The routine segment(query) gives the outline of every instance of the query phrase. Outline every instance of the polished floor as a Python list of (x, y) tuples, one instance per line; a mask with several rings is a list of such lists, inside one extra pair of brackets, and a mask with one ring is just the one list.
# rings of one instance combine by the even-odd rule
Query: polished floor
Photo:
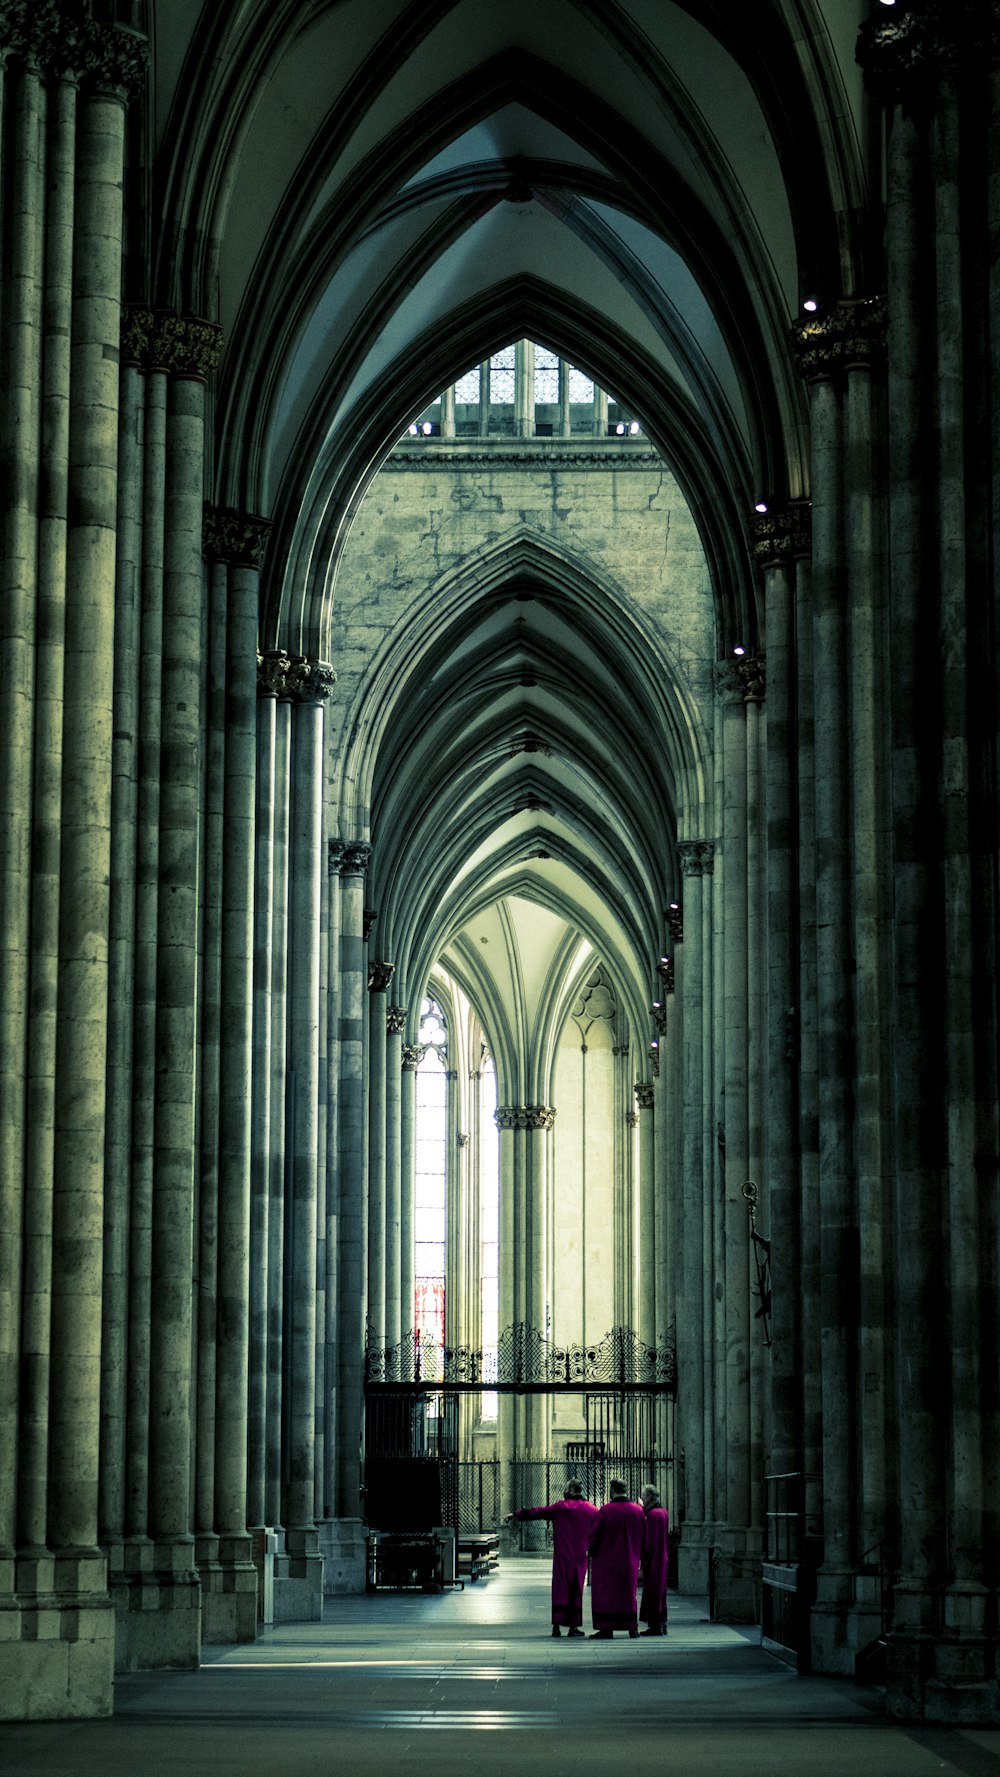
[(755, 1644), (755, 1635), (709, 1623), (699, 1600), (674, 1600), (666, 1639), (553, 1640), (548, 1625), (548, 1563), (523, 1557), (508, 1561), (497, 1575), (439, 1597), (388, 1593), (330, 1601), (324, 1622), (272, 1630), (250, 1648), (209, 1650), (199, 1673), (138, 1675), (119, 1682), (115, 1717), (102, 1723), (24, 1725), (0, 1730), (1, 1777), (288, 1777), (407, 1777), (407, 1773), (542, 1774), (546, 1777), (805, 1777), (1000, 1777), (1000, 1730), (902, 1728), (881, 1718), (878, 1694), (839, 1680), (801, 1679)]

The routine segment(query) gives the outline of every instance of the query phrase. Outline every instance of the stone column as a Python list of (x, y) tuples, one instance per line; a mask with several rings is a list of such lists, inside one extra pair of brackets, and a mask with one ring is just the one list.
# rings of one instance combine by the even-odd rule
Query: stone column
[(454, 439), (456, 435), (456, 414), (455, 387), (453, 383), (443, 391), (442, 396), (441, 434), (443, 438)]
[(684, 1313), (677, 1326), (679, 1440), (683, 1447), (685, 1512), (679, 1583), (685, 1592), (708, 1593), (708, 1554), (703, 1535), (707, 1501), (705, 1431), (711, 1415), (706, 1411), (706, 1296), (705, 1278), (711, 1275), (711, 1225), (705, 1226), (711, 1205), (704, 1178), (704, 923), (703, 873), (712, 856), (711, 842), (689, 840), (678, 843), (677, 851), (683, 878), (683, 1132), (684, 1246), (682, 1282)]
[(387, 1032), (386, 995), (394, 970), (394, 964), (377, 960), (370, 962), (368, 970), (369, 1014), (368, 1174), (368, 1307), (366, 1341), (375, 1349), (382, 1350), (386, 1343), (386, 1053)]
[(253, 1027), (250, 1230), (250, 1289), (247, 1522), (257, 1530), (267, 1526), (267, 1415), (269, 1274), (275, 1258), (269, 1249), (269, 1179), (271, 1119), (271, 954), (274, 932), (276, 698), (283, 687), (289, 656), (279, 651), (258, 658), (257, 691), (253, 980)]
[(400, 1225), (401, 1333), (404, 1340), (413, 1332), (415, 1323), (414, 1232), (415, 1132), (415, 1095), (416, 1073), (423, 1051), (419, 1044), (403, 1044), (402, 1049), (400, 1166), (401, 1182)]
[[(550, 1302), (548, 1286), (548, 1259), (547, 1176), (551, 1147), (551, 1131), (554, 1125), (555, 1108), (547, 1106), (525, 1106), (527, 1120), (524, 1147), (526, 1177), (525, 1196), (527, 1212), (528, 1263), (526, 1281), (526, 1319), (529, 1326), (545, 1339), (550, 1335)], [(549, 1439), (550, 1397), (537, 1394), (529, 1397), (526, 1430), (528, 1447), (540, 1455), (547, 1453)]]
[(534, 391), (535, 357), (534, 343), (529, 340), (519, 340), (515, 347), (515, 435), (523, 439), (534, 435)]
[(853, 1009), (849, 973), (844, 966), (844, 935), (849, 923), (848, 883), (849, 831), (846, 676), (843, 445), (840, 375), (843, 361), (841, 313), (804, 323), (795, 335), (800, 368), (809, 383), (812, 444), (812, 588), (814, 619), (814, 688), (817, 980), (820, 1242), (821, 1266), (824, 1560), (812, 1632), (819, 1660), (831, 1671), (844, 1642), (841, 1620), (853, 1602), (853, 1572), (858, 1552), (856, 1516), (857, 1362), (856, 1312), (860, 1256), (855, 1189), (851, 1103)]
[(402, 1154), (401, 1115), (403, 1035), (407, 1016), (405, 1008), (394, 1005), (386, 1007), (386, 1239), (385, 1292), (386, 1310), (385, 1337), (388, 1348), (396, 1349), (405, 1330), (401, 1304), (401, 1228), (402, 1194), (401, 1161)]
[(722, 1614), (741, 1614), (749, 1607), (748, 1572), (742, 1557), (748, 1552), (751, 1517), (750, 1470), (749, 1269), (747, 1214), (741, 1189), (748, 1176), (749, 1148), (748, 1098), (747, 821), (746, 712), (744, 681), (738, 659), (721, 663), (717, 672), (722, 703), (723, 765), (724, 1051), (726, 1417), (726, 1516), (729, 1563), (719, 1569), (720, 1584), (731, 1596), (719, 1596)]
[[(226, 574), (225, 731), (222, 853), (219, 1086), (218, 1234), (215, 1373), (214, 1501), (220, 1575), (203, 1602), (204, 1634), (212, 1643), (253, 1639), (256, 1631), (256, 1571), (251, 1563), (247, 1512), (250, 1313), (251, 1094), (253, 1070), (254, 843), (257, 735), (257, 638), (260, 570), (269, 522), (232, 511), (208, 510), (205, 515), (203, 544), (206, 557)], [(263, 1218), (259, 1212), (254, 1232), (264, 1287)]]
[(289, 912), (292, 725), (292, 689), (289, 678), (291, 663), (286, 656), (284, 667), (275, 659), (274, 859), (272, 881), (272, 926), (270, 968), (270, 1078), (268, 1180), (267, 1369), (265, 1493), (265, 1524), (280, 1527), (284, 1514), (283, 1424), (285, 1405), (286, 1332), (285, 1315), (286, 1224), (285, 1216), (288, 1157), (288, 1011), (290, 934)]
[(778, 1475), (801, 1470), (800, 1221), (795, 1023), (798, 996), (794, 812), (794, 620), (793, 583), (795, 554), (808, 544), (808, 507), (773, 511), (752, 525), (753, 555), (763, 570), (769, 677), (766, 752), (766, 868), (767, 990), (765, 1021), (767, 1101), (765, 1163), (772, 1248), (772, 1286), (771, 1431), (766, 1468)]
[(367, 1304), (367, 1153), (364, 1086), (365, 997), (367, 980), (364, 934), (364, 883), (371, 845), (346, 841), (341, 866), (341, 983), (339, 1128), (340, 1154), (338, 1316), (338, 1385), (339, 1407), (338, 1464), (338, 1516), (354, 1522), (360, 1518), (360, 1467), (363, 1438), (363, 1374)]
[(24, 1375), (27, 1448), (22, 1452), (26, 1489), (33, 1495), (28, 1523), (17, 1524), (23, 1218), (24, 1209), (33, 770), (38, 551), (38, 441), (43, 263), (43, 131), (45, 98), (31, 41), (4, 43), (25, 55), (11, 71), (4, 66), (5, 103), (11, 110), (9, 192), (5, 196), (6, 247), (0, 362), (5, 400), (0, 418), (0, 1208), (5, 1236), (0, 1251), (0, 1591), (15, 1577), (11, 1563), (16, 1542), (27, 1533), (39, 1547), (45, 1545), (45, 1451), (39, 1447), (47, 1381), (36, 1405), (31, 1396), (47, 1370), (47, 1344), (43, 1348), (34, 1324), (46, 1308), (52, 1204), (48, 1188), (27, 1204), (26, 1374)]
[(69, 1714), (109, 1713), (113, 1631), (104, 1557), (98, 1550), (99, 1430), (95, 1406), (100, 1397), (106, 1096), (109, 901), (114, 673), (114, 606), (119, 398), (120, 291), (125, 93), (142, 75), (143, 49), (130, 33), (94, 30), (95, 65), (80, 106), (77, 130), (70, 394), (64, 698), (63, 702), (58, 1001), (55, 1048), (55, 1111), (47, 1545), (55, 1554), (54, 1574), (44, 1590), (59, 1597), (59, 1628), (33, 1626), (32, 1637), (65, 1638), (67, 1666), (57, 1710)]
[(572, 436), (572, 425), (570, 383), (571, 367), (565, 359), (559, 358), (559, 434), (564, 440)]
[[(515, 1106), (498, 1106), (495, 1115), (499, 1138), (498, 1145), (499, 1193), (498, 1316), (501, 1345), (505, 1331), (511, 1334), (516, 1324), (517, 1268), (516, 1229), (519, 1225), (515, 1199)], [(514, 1453), (516, 1434), (515, 1397), (503, 1393), (499, 1396), (497, 1446), (501, 1464), (502, 1509), (505, 1513), (520, 1504), (511, 1491), (511, 1458)]]
[[(20, 1397), (12, 1377), (9, 1396), (0, 1374), (0, 1391), (17, 1409), (19, 1419), (17, 1539), (22, 1590), (33, 1554), (46, 1544), (55, 1068), (59, 946), (60, 844), (73, 217), (76, 90), (71, 82), (60, 82), (47, 98), (28, 59), (17, 77), (13, 130), (14, 213), (10, 225), (9, 313), (2, 358), (5, 384), (10, 390), (8, 419), (20, 431), (37, 402), (22, 378), (41, 374), (42, 451), (38, 474), (33, 460), (35, 440), (30, 423), (18, 441), (4, 438), (5, 481), (14, 499), (4, 521), (4, 604), (10, 594), (14, 619), (30, 586), (33, 544), (21, 542), (27, 584), (18, 586), (18, 524), (32, 503), (36, 473), (38, 518), (35, 677), (32, 793), (3, 831), (15, 841), (0, 867), (20, 866), (20, 819), (30, 816), (31, 887), (26, 1082)], [(24, 956), (4, 960), (0, 1030), (19, 999)], [(41, 146), (48, 112), (47, 206), (31, 207), (41, 194)], [(16, 1255), (23, 1226), (5, 1219), (4, 1245)], [(22, 762), (14, 751), (3, 760), (16, 777)], [(44, 224), (46, 249), (43, 263), (34, 231)], [(35, 338), (42, 322), (40, 364)], [(43, 295), (40, 318), (35, 300)]]
[[(748, 1179), (757, 1185), (758, 1201), (767, 1199), (766, 1183), (762, 1187), (765, 1132), (765, 1074), (763, 1060), (766, 941), (763, 828), (766, 818), (761, 757), (765, 735), (764, 706), (766, 683), (766, 663), (764, 653), (743, 656), (740, 662), (746, 710), (747, 800), (747, 965), (748, 987), (747, 1035)], [(763, 1324), (756, 1318), (759, 1305), (755, 1260), (751, 1249), (750, 1262), (753, 1281), (749, 1321), (750, 1349), (750, 1523), (760, 1532), (764, 1522), (764, 1452), (770, 1405), (770, 1377)]]
[(288, 1560), (275, 1575), (275, 1619), (317, 1620), (322, 1610), (322, 1565), (315, 1524), (315, 1421), (317, 1188), (319, 1160), (319, 1006), (324, 704), (332, 689), (335, 674), (325, 663), (301, 660), (289, 666), (289, 684), (293, 692), (290, 853), (290, 935), (288, 1045), (289, 1098), (286, 1287), (285, 1321), (288, 1342), (285, 1380), (291, 1394), (286, 1408), (287, 1468), (285, 1523)]
[(656, 1345), (656, 1280), (655, 1276), (656, 1228), (654, 1185), (654, 1086), (650, 1080), (635, 1083), (634, 1095), (639, 1114), (639, 1267), (638, 1334), (641, 1341), (650, 1346)]
[[(323, 1013), (326, 1023), (326, 1104), (325, 1159), (321, 1159), (321, 1167), (325, 1167), (325, 1316), (323, 1362), (323, 1448), (322, 1519), (326, 1522), (336, 1517), (336, 1463), (338, 1408), (337, 1360), (338, 1316), (337, 1288), (339, 1225), (338, 1124), (339, 1108), (339, 1051), (341, 916), (340, 876), (343, 848), (339, 841), (327, 840), (326, 992)], [(324, 1588), (330, 1589), (330, 1573), (325, 1563)]]

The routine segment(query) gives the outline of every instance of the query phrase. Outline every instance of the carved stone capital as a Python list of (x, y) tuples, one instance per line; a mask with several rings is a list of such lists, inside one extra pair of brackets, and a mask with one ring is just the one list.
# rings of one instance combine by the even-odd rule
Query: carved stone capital
[(751, 553), (758, 566), (765, 570), (770, 567), (790, 564), (797, 558), (811, 554), (811, 501), (794, 501), (783, 507), (771, 508), (764, 514), (753, 514), (750, 523)]
[(800, 373), (807, 382), (829, 380), (847, 369), (871, 364), (883, 355), (886, 337), (887, 311), (884, 296), (841, 300), (825, 315), (813, 315), (797, 320), (791, 330), (792, 350)]
[(724, 704), (742, 704), (744, 700), (744, 687), (739, 658), (734, 657), (715, 662), (715, 678), (718, 695)]
[(121, 343), (122, 361), (146, 372), (156, 370), (191, 380), (205, 380), (218, 366), (223, 352), (223, 335), (219, 327), (205, 320), (180, 316), (176, 312), (133, 306), (123, 310)]
[(331, 841), (331, 848), (335, 845), (341, 847), (340, 870), (341, 875), (364, 875), (367, 870), (372, 850), (370, 842)]
[(677, 851), (683, 876), (692, 876), (712, 873), (714, 866), (714, 843), (709, 840), (689, 840), (678, 842)]
[(549, 1130), (554, 1126), (555, 1114), (554, 1107), (536, 1106), (498, 1106), (494, 1116), (499, 1130)]
[(764, 700), (766, 689), (766, 657), (763, 652), (752, 655), (746, 655), (740, 658), (739, 665), (744, 688), (744, 701), (758, 703)]
[(291, 657), (287, 677), (289, 693), (293, 700), (304, 705), (322, 704), (331, 695), (336, 679), (336, 672), (328, 663), (310, 660), (304, 657)]
[(675, 972), (673, 960), (670, 956), (663, 956), (657, 964), (657, 972), (664, 989), (667, 994), (673, 993), (675, 988)]
[(635, 1082), (634, 1088), (636, 1103), (639, 1111), (653, 1109), (655, 1100), (655, 1092), (653, 1083), (648, 1081)]
[(287, 676), (290, 663), (289, 655), (283, 650), (276, 650), (263, 653), (257, 652), (257, 688), (259, 697), (287, 698), (289, 694), (287, 687)]
[(677, 903), (667, 909), (665, 917), (672, 944), (677, 945), (683, 941), (683, 913), (681, 905)]
[(995, 67), (1000, 59), (1000, 6), (996, 0), (923, 0), (918, 8), (908, 7), (889, 17), (870, 18), (861, 25), (856, 56), (872, 87), (888, 99), (899, 98), (932, 83), (947, 68), (962, 59)]
[(395, 965), (386, 961), (374, 960), (369, 962), (368, 971), (368, 990), (373, 993), (381, 993), (386, 992), (395, 970)]
[(470, 1142), (470, 1135), (466, 1132), (458, 1132), (456, 1138), (457, 1145), (460, 1149), (464, 1149), (468, 1147)]
[(271, 525), (270, 520), (227, 508), (216, 508), (206, 504), (203, 519), (202, 554), (207, 561), (226, 562), (231, 565), (259, 569), (263, 562)]
[(639, 1113), (634, 1110), (625, 1114), (625, 1121), (628, 1126), (633, 1128), (638, 1127), (639, 1121)]
[(406, 1008), (396, 1005), (387, 1007), (386, 1014), (387, 1034), (391, 1035), (400, 1034), (405, 1028), (407, 1013)]
[(83, 0), (2, 0), (0, 7), (0, 57), (17, 56), (33, 66), (63, 79), (78, 80), (94, 92), (123, 101), (142, 89), (148, 73), (150, 56), (147, 39), (127, 26), (95, 22)]
[(416, 1071), (420, 1064), (427, 1046), (418, 1043), (404, 1045), (402, 1051), (402, 1071)]
[(370, 907), (365, 907), (363, 911), (363, 920), (362, 933), (364, 941), (367, 942), (370, 937), (378, 918), (378, 910)]
[(652, 1015), (654, 1026), (659, 1034), (664, 1034), (666, 1029), (666, 1011), (662, 1002), (652, 1005)]

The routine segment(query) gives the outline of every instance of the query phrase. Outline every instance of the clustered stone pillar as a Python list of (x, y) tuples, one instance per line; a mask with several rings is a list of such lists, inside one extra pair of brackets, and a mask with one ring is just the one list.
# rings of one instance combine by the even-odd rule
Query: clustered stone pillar
[(339, 842), (341, 928), (339, 1056), (339, 1267), (337, 1285), (339, 1309), (338, 1419), (338, 1479), (337, 1516), (352, 1522), (360, 1518), (360, 1464), (363, 1441), (363, 1378), (367, 1306), (367, 1256), (368, 1246), (365, 1063), (367, 968), (364, 934), (364, 886), (371, 846), (364, 842)]
[[(546, 1334), (548, 1303), (548, 1263), (545, 1188), (548, 1144), (546, 1138), (554, 1125), (555, 1111), (553, 1107), (532, 1105), (498, 1106), (495, 1116), (500, 1136), (500, 1329), (511, 1327), (521, 1341), (526, 1363), (535, 1338)], [(501, 1402), (500, 1437), (504, 1449), (540, 1450), (547, 1418), (544, 1403), (537, 1397), (525, 1403), (515, 1398), (507, 1412)]]
[[(403, 1189), (402, 1097), (403, 1091), (403, 1039), (407, 1015), (405, 1008), (391, 1004), (386, 1011), (386, 1204), (385, 1341), (389, 1351), (398, 1351), (403, 1333), (409, 1330), (409, 1317), (404, 1318), (404, 1298), (401, 1292), (403, 1272), (402, 1217)], [(406, 1232), (412, 1246), (412, 1219)]]
[[(7, 238), (0, 358), (5, 396), (0, 452), (0, 805), (5, 840), (0, 865), (0, 1201), (4, 1231), (0, 1249), (0, 1546), (0, 1716), (104, 1714), (110, 1711), (113, 1643), (105, 1535), (123, 1530), (122, 1424), (110, 1405), (106, 1364), (122, 1367), (122, 1235), (109, 1249), (109, 1291), (117, 1305), (110, 1325), (104, 1309), (106, 1143), (122, 1141), (122, 1028), (109, 1023), (109, 980), (121, 961), (118, 893), (113, 924), (111, 879), (128, 884), (128, 864), (111, 840), (126, 764), (114, 746), (116, 561), (121, 397), (118, 371), (125, 101), (144, 76), (147, 48), (138, 36), (42, 1), (35, 8), (5, 10), (2, 22), (3, 115), (0, 123)], [(134, 580), (124, 567), (117, 583), (123, 609), (134, 611)], [(48, 1679), (40, 1676), (37, 1648), (49, 1648)]]
[(713, 1347), (706, 1335), (706, 1316), (711, 1314), (711, 1292), (706, 1287), (706, 1276), (711, 1276), (713, 1207), (704, 1123), (705, 1075), (711, 1052), (706, 1053), (707, 993), (706, 971), (710, 955), (710, 900), (703, 892), (705, 870), (713, 865), (713, 845), (708, 840), (684, 840), (677, 847), (683, 882), (683, 948), (682, 1156), (684, 1244), (677, 1331), (678, 1391), (678, 1441), (684, 1452), (684, 1522), (682, 1580), (685, 1589), (708, 1591), (709, 1542), (705, 1528), (713, 1495), (710, 1484), (712, 1470), (706, 1432), (712, 1420), (713, 1376), (706, 1357)]
[[(870, 827), (885, 807), (893, 871), (892, 951), (887, 969), (879, 947), (878, 884), (864, 884), (867, 947), (891, 1014), (894, 1202), (877, 1229), (896, 1249), (895, 1352), (884, 1351), (894, 1370), (898, 1427), (898, 1524), (889, 1524), (897, 1569), (886, 1695), (897, 1714), (983, 1719), (999, 1706), (994, 1604), (982, 1582), (984, 1549), (995, 1563), (994, 1512), (1000, 1440), (996, 1383), (997, 1268), (983, 1270), (982, 1252), (995, 1231), (995, 1164), (997, 1127), (995, 995), (984, 986), (996, 973), (995, 881), (986, 858), (995, 830), (995, 605), (982, 595), (989, 574), (987, 534), (997, 501), (987, 451), (970, 443), (985, 436), (984, 386), (997, 384), (996, 334), (968, 326), (969, 312), (990, 314), (996, 276), (986, 250), (999, 208), (995, 151), (998, 43), (994, 8), (953, 9), (930, 3), (906, 12), (894, 31), (873, 20), (862, 34), (861, 61), (887, 117), (888, 652), (891, 676), (888, 729), (891, 780), (885, 802), (865, 812)], [(885, 1162), (872, 1147), (876, 1089), (867, 1084), (863, 1188), (870, 1203)], [(849, 402), (860, 449), (870, 449), (870, 412), (863, 383)], [(858, 623), (878, 622), (879, 593), (855, 570)], [(865, 1007), (866, 1060), (873, 1055), (870, 1008)]]
[(367, 1342), (375, 1351), (386, 1347), (386, 1289), (387, 1243), (386, 1205), (387, 1181), (386, 1154), (387, 1114), (386, 1064), (387, 1058), (387, 993), (394, 971), (394, 964), (374, 959), (368, 966), (369, 1016), (368, 1167), (368, 1293)]
[(656, 1277), (655, 1273), (656, 1227), (654, 1144), (655, 1091), (653, 1082), (643, 1081), (635, 1083), (634, 1096), (639, 1115), (638, 1129), (639, 1133), (638, 1183), (639, 1197), (639, 1269), (638, 1334), (641, 1341), (652, 1348), (656, 1342)]

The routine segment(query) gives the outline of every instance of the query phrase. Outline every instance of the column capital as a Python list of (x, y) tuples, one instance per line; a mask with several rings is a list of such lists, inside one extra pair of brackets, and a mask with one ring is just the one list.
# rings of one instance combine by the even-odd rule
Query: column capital
[(675, 972), (673, 960), (670, 956), (664, 955), (657, 962), (657, 972), (664, 989), (668, 994), (674, 992), (675, 984)]
[(796, 558), (811, 554), (811, 501), (803, 500), (791, 502), (783, 506), (770, 506), (766, 513), (752, 515), (750, 522), (750, 545), (754, 560), (762, 569), (789, 564)]
[(725, 706), (742, 705), (745, 700), (744, 685), (740, 659), (731, 657), (715, 662), (715, 677), (717, 693)]
[(625, 1122), (628, 1126), (633, 1128), (638, 1127), (639, 1121), (639, 1113), (635, 1110), (625, 1113)]
[(342, 875), (364, 875), (367, 870), (372, 850), (371, 843), (338, 840), (330, 840), (330, 856), (332, 865), (335, 846), (337, 850), (337, 864)]
[(203, 516), (202, 551), (204, 558), (211, 562), (224, 562), (231, 565), (259, 569), (263, 562), (271, 526), (271, 520), (232, 509), (214, 507), (206, 503)]
[(498, 1130), (549, 1130), (554, 1126), (555, 1110), (552, 1106), (498, 1106), (494, 1114)]
[(368, 971), (368, 988), (370, 993), (383, 993), (387, 990), (395, 970), (395, 965), (386, 961), (374, 960), (369, 962)]
[(956, 4), (954, 0), (923, 0), (919, 9), (902, 8), (898, 16), (871, 18), (861, 24), (855, 56), (870, 85), (889, 101), (900, 98), (932, 82), (953, 63), (966, 58), (995, 67), (1000, 59), (1000, 4), (995, 0), (981, 0), (976, 4)]
[(402, 1051), (402, 1071), (416, 1071), (428, 1046), (417, 1043), (415, 1044), (404, 1044)]
[(766, 655), (762, 652), (740, 656), (739, 666), (744, 688), (744, 702), (749, 703), (758, 703), (764, 700), (766, 689)]
[(0, 60), (14, 55), (59, 77), (84, 83), (102, 94), (124, 100), (142, 89), (148, 75), (150, 58), (147, 38), (126, 25), (94, 22), (82, 0), (34, 0), (26, 6), (23, 0), (4, 0), (0, 5)]
[(471, 1138), (468, 1132), (457, 1132), (456, 1142), (459, 1149), (464, 1149), (468, 1147)]
[(328, 663), (309, 659), (301, 656), (291, 656), (287, 677), (287, 683), (290, 696), (297, 703), (307, 705), (323, 704), (331, 694), (336, 680), (336, 673)]
[(407, 1009), (398, 1005), (387, 1006), (386, 1018), (387, 1022), (387, 1034), (393, 1035), (402, 1033), (405, 1027), (407, 1016)]
[(377, 909), (366, 906), (363, 911), (362, 934), (364, 942), (368, 942), (378, 918), (378, 913)]
[(655, 1088), (653, 1082), (647, 1081), (637, 1081), (634, 1086), (634, 1092), (638, 1111), (653, 1109), (655, 1100)]
[(206, 320), (181, 316), (177, 312), (133, 305), (125, 308), (122, 315), (121, 350), (123, 363), (147, 372), (155, 370), (190, 380), (205, 380), (218, 367), (223, 351), (222, 328)]
[(290, 659), (283, 649), (257, 653), (257, 684), (258, 696), (263, 698), (288, 699), (287, 676)]
[(796, 321), (791, 328), (791, 346), (800, 374), (807, 383), (833, 379), (845, 370), (870, 365), (883, 355), (886, 341), (887, 307), (884, 296), (840, 300), (826, 315), (815, 314)]
[(677, 851), (683, 876), (692, 876), (712, 873), (714, 868), (714, 842), (710, 840), (689, 840), (678, 842)]

